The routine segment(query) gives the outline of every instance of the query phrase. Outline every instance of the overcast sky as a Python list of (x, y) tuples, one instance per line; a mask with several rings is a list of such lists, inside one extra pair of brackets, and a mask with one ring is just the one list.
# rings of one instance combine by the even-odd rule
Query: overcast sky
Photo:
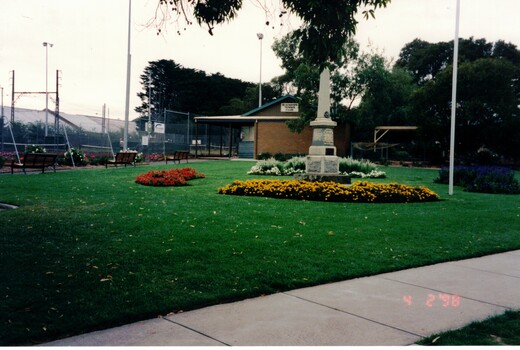
[[(4, 115), (8, 115), (11, 102), (11, 71), (15, 70), (16, 91), (45, 91), (45, 48), (41, 43), (48, 42), (54, 45), (48, 52), (49, 91), (55, 91), (55, 69), (61, 70), (60, 93), (60, 110), (69, 113), (101, 115), (102, 106), (105, 102), (112, 118), (124, 118), (126, 76), (128, 0), (92, 0), (84, 1), (62, 0), (0, 0), (0, 86), (4, 87)], [(273, 0), (244, 0), (244, 7), (235, 20), (214, 29), (214, 36), (210, 36), (206, 29), (194, 24), (178, 35), (176, 25), (171, 23), (159, 37), (155, 29), (145, 26), (155, 15), (157, 0), (132, 0), (131, 50), (132, 60), (130, 119), (138, 115), (132, 110), (141, 103), (136, 95), (141, 89), (139, 77), (150, 60), (171, 59), (186, 67), (257, 83), (260, 75), (260, 42), (255, 34), (263, 32), (262, 81), (267, 81), (282, 73), (279, 61), (271, 50), (272, 42), (292, 29), (297, 29), (299, 21), (296, 17), (285, 18), (282, 26), (271, 18), (267, 27), (265, 11), (254, 5), (258, 3), (279, 3)], [(369, 45), (383, 52), (387, 58), (395, 60), (404, 45), (416, 38), (434, 42), (452, 40), (454, 36), (456, 0), (392, 0), (388, 7), (376, 10), (376, 19), (364, 20), (360, 14), (356, 38), (365, 50)], [(520, 31), (517, 26), (520, 13), (520, 0), (461, 0), (460, 37), (467, 38), (471, 36), (492, 41), (501, 39), (520, 47)], [(40, 95), (23, 95), (16, 100), (16, 107), (41, 109), (45, 108), (45, 98)], [(55, 109), (52, 100), (48, 108)]]

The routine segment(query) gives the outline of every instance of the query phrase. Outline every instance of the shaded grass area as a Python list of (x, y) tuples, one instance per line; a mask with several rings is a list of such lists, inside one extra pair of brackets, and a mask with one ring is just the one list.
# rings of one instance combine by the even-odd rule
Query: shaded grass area
[(179, 168), (185, 165), (83, 170), (37, 175), (0, 176), (0, 201), (18, 205), (20, 209), (0, 212), (0, 243), (0, 345), (25, 344), (45, 341), (167, 314), (296, 288), (520, 248), (520, 208), (518, 196), (469, 193), (456, 189), (456, 194), (448, 199), (447, 186), (432, 183), (438, 172), (430, 169), (385, 168), (388, 178), (373, 182), (397, 182), (413, 186), (426, 185), (446, 200), (430, 203), (384, 204), (329, 203), (218, 195), (216, 190), (237, 179), (258, 178), (247, 174), (250, 162), (211, 161), (189, 164), (207, 177), (191, 181), (189, 187), (149, 187), (135, 184), (136, 175), (155, 169)]
[(496, 345), (520, 345), (520, 311), (508, 311), (504, 314), (499, 316), (492, 317), (480, 322), (475, 322), (463, 328), (434, 335), (424, 339), (417, 343), (421, 345), (447, 345), (451, 346), (462, 345), (485, 345), (489, 346)]

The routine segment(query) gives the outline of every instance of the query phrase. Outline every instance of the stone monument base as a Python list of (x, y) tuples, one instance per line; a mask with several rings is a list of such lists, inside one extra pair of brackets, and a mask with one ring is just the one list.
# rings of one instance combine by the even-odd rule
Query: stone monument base
[(339, 173), (339, 158), (334, 155), (329, 156), (321, 155), (311, 155), (306, 156), (306, 173), (311, 174), (326, 174), (335, 175)]
[(342, 184), (347, 184), (347, 185), (351, 184), (351, 180), (350, 176), (345, 175), (331, 174), (295, 174), (293, 179), (301, 181), (301, 180), (313, 182), (334, 182)]

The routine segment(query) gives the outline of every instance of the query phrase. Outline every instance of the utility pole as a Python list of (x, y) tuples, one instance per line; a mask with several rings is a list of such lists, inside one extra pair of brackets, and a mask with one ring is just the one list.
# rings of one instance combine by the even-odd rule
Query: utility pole
[(49, 136), (48, 135), (48, 49), (49, 45), (52, 49), (53, 45), (54, 44), (46, 42), (43, 42), (43, 46), (45, 47), (46, 51), (46, 91), (46, 97), (45, 116), (45, 137)]
[(15, 110), (14, 112), (15, 98), (15, 70), (13, 70), (12, 73), (12, 84), (11, 103), (11, 121), (10, 119), (11, 126), (13, 122), (14, 124)]
[(262, 33), (257, 33), (257, 36), (260, 42), (260, 68), (259, 87), (259, 107), (261, 107), (262, 103), (262, 40), (264, 36)]
[(59, 142), (59, 130), (60, 126), (59, 119), (59, 110), (60, 112), (59, 105), (59, 70), (56, 70), (56, 95), (55, 116), (55, 133), (54, 131), (55, 137), (55, 143), (58, 144)]

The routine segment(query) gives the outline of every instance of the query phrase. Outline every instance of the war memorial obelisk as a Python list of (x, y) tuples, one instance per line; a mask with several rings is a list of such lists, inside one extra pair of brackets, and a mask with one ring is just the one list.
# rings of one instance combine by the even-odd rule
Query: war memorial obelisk
[(318, 107), (316, 119), (309, 124), (313, 129), (313, 134), (312, 143), (309, 149), (309, 153), (306, 159), (306, 173), (295, 177), (297, 179), (311, 181), (332, 181), (346, 184), (350, 184), (350, 177), (339, 175), (339, 159), (336, 154), (336, 148), (334, 145), (334, 128), (338, 124), (330, 118), (330, 71), (326, 67), (320, 74), (318, 98)]

